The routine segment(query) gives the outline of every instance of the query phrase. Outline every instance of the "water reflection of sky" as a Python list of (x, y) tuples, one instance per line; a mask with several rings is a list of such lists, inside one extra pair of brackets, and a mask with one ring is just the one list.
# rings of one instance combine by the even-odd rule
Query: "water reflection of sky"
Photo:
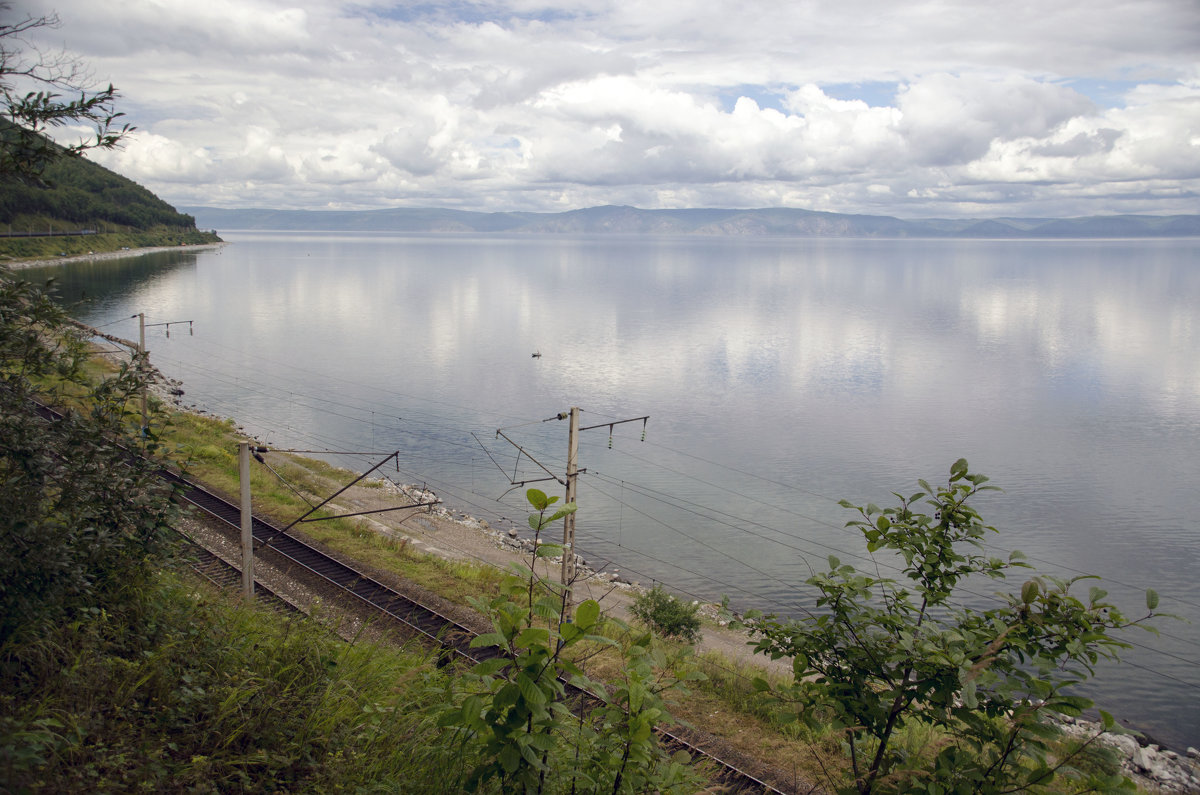
[[(494, 455), (512, 464), (512, 451), (490, 433), (498, 426), (549, 417), (576, 403), (592, 421), (651, 414), (647, 444), (635, 433), (594, 431), (582, 440), (581, 535), (587, 554), (702, 596), (767, 599), (786, 606), (804, 598), (794, 586), (832, 550), (845, 559), (856, 549), (835, 498), (883, 502), (892, 490), (910, 491), (917, 477), (937, 478), (961, 454), (1007, 490), (987, 501), (988, 516), (1006, 531), (997, 544), (1130, 585), (1109, 588), (1137, 605), (1136, 586), (1153, 585), (1195, 622), (1163, 642), (1190, 661), (1200, 645), (1200, 539), (1193, 518), (1200, 514), (1200, 345), (1197, 336), (1200, 288), (1196, 241), (860, 241), (576, 238), (478, 239), (232, 235), (235, 245), (197, 257), (63, 270), (64, 283), (86, 282), (91, 301), (82, 311), (96, 324), (144, 311), (157, 320), (196, 319), (195, 338), (151, 338), (152, 356), (196, 398), (278, 443), (404, 447), (411, 471), (491, 520), (521, 515), (515, 494), (494, 503), (507, 484), (469, 435), (481, 431)], [(1145, 686), (1106, 696), (1135, 711), (1194, 702), (1199, 688), (1148, 679)], [(565, 428), (541, 424), (522, 429), (522, 440), (552, 463), (563, 458)], [(1139, 650), (1138, 662), (1196, 683), (1194, 668)], [(1180, 736), (1200, 744), (1200, 717), (1172, 713)]]

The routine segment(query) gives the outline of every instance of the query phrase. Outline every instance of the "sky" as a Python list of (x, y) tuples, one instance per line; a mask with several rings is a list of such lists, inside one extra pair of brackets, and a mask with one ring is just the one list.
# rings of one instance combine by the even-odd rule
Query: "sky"
[(636, 0), (390, 2), (327, 0), (13, 0), (12, 15), (58, 13), (62, 26), (38, 31), (39, 48), (64, 48), (88, 65), (97, 84), (114, 83), (128, 121), (138, 128), (121, 150), (93, 157), (175, 205), (349, 210), (411, 207), (554, 212), (608, 204), (643, 207), (786, 207), (915, 218), (1200, 213), (1200, 0)]

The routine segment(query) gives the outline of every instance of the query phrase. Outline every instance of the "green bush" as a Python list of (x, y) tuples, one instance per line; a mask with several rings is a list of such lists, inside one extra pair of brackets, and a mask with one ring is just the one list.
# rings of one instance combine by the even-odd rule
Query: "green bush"
[(661, 586), (655, 586), (651, 591), (642, 593), (636, 598), (631, 610), (634, 616), (640, 620), (661, 636), (667, 638), (678, 638), (689, 643), (694, 643), (698, 640), (701, 623), (698, 604), (684, 602), (665, 592)]
[[(1002, 580), (1011, 572), (1030, 568), (1015, 551), (1007, 560), (984, 555), (984, 534), (995, 532), (968, 501), (980, 492), (994, 489), (983, 475), (970, 473), (966, 459), (958, 460), (940, 489), (920, 480), (920, 490), (887, 509), (841, 502), (858, 516), (846, 525), (861, 532), (869, 553), (901, 567), (903, 579), (877, 577), (878, 568), (862, 572), (830, 555), (829, 569), (806, 580), (818, 593), (815, 611), (793, 618), (767, 617), (755, 624), (758, 652), (793, 661), (794, 683), (780, 687), (758, 679), (757, 688), (772, 695), (786, 714), (812, 728), (836, 731), (845, 738), (853, 778), (847, 781), (831, 780), (829, 789), (845, 793), (1133, 792), (1132, 783), (1115, 771), (1095, 769), (1083, 753), (1100, 732), (1064, 755), (1056, 744), (1060, 734), (1056, 718), (1078, 716), (1093, 703), (1073, 693), (1072, 686), (1090, 677), (1100, 659), (1114, 659), (1127, 645), (1116, 633), (1153, 617), (1159, 597), (1149, 590), (1146, 617), (1128, 621), (1097, 585), (1084, 596), (1071, 589), (1089, 576), (1064, 580), (1033, 574), (1018, 591), (1001, 594), (997, 606), (984, 609), (963, 606), (954, 599), (956, 586), (972, 577)], [(904, 748), (901, 732), (943, 740)], [(1114, 718), (1100, 710), (1102, 729), (1111, 730)]]
[[(150, 375), (142, 355), (99, 383), (92, 383), (83, 367), (87, 352), (82, 339), (70, 332), (66, 317), (45, 292), (0, 270), (0, 547), (7, 551), (0, 559), (0, 644), (29, 621), (70, 614), (74, 609), (103, 607), (149, 574), (170, 551), (170, 523), (175, 514), (170, 488), (157, 477), (154, 464), (128, 456), (119, 444), (153, 451), (157, 442), (152, 432), (139, 436), (140, 417), (135, 402)], [(35, 410), (35, 401), (64, 408), (63, 419), (49, 422)]]
[[(576, 509), (572, 502), (550, 513), (558, 498), (530, 488), (525, 497), (537, 512), (528, 517), (536, 539), (529, 565), (516, 568), (498, 598), (473, 602), (491, 620), (493, 631), (474, 638), (472, 647), (497, 647), (500, 655), (477, 664), (456, 683), (449, 683), (436, 710), (437, 723), (445, 732), (437, 746), (458, 751), (457, 780), (449, 769), (441, 779), (445, 791), (557, 792), (666, 793), (697, 792), (700, 780), (688, 765), (687, 753), (667, 754), (654, 732), (654, 725), (673, 722), (663, 692), (686, 694), (685, 682), (704, 678), (692, 668), (669, 674), (666, 657), (646, 633), (626, 647), (598, 632), (606, 623), (595, 600), (586, 600), (575, 607), (573, 618), (568, 613), (568, 593), (561, 585), (539, 579), (533, 568), (538, 558), (563, 554), (560, 545), (536, 543), (543, 530)], [(611, 685), (589, 679), (576, 662), (583, 646), (619, 648), (624, 658), (620, 673)], [(602, 704), (586, 715), (573, 713), (566, 682), (596, 694)]]

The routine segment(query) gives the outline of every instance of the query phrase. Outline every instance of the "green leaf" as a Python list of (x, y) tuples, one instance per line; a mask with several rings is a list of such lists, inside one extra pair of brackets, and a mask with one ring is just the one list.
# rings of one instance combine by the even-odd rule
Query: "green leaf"
[(1036, 580), (1029, 580), (1023, 584), (1021, 591), (1021, 597), (1023, 604), (1027, 605), (1032, 604), (1037, 597), (1039, 590), (1039, 586)]
[(482, 634), (472, 639), (469, 645), (472, 649), (486, 646), (506, 646), (507, 640), (504, 635), (494, 632)]
[(962, 696), (963, 704), (970, 709), (975, 709), (979, 706), (976, 694), (976, 682), (973, 680), (967, 682), (962, 691)]
[(537, 627), (530, 627), (518, 634), (514, 641), (515, 645), (526, 648), (541, 647), (545, 647), (549, 645), (550, 634), (548, 629)]
[(579, 626), (580, 630), (586, 631), (595, 625), (599, 618), (600, 612), (600, 608), (598, 604), (595, 600), (589, 599), (581, 603), (576, 610), (574, 623)]
[(505, 744), (498, 754), (499, 760), (504, 770), (510, 774), (516, 772), (519, 766), (521, 757), (520, 750), (513, 744)]
[(1091, 587), (1089, 591), (1089, 603), (1093, 605), (1102, 600), (1107, 595), (1107, 591), (1098, 587)]
[(546, 752), (554, 750), (557, 744), (557, 740), (552, 734), (534, 734), (529, 736), (529, 745), (538, 750)]
[(1159, 597), (1157, 593), (1154, 589), (1146, 589), (1146, 605), (1148, 610), (1152, 610), (1156, 609), (1159, 603)]
[(526, 673), (521, 673), (517, 675), (516, 684), (522, 696), (529, 703), (536, 706), (540, 706), (546, 703), (546, 695), (537, 684)]
[(535, 488), (527, 489), (526, 496), (527, 500), (535, 510), (542, 511), (546, 509), (554, 500), (549, 499), (545, 493), (540, 490)]
[(472, 672), (477, 676), (483, 677), (490, 676), (502, 669), (509, 664), (509, 660), (503, 657), (498, 657), (480, 662), (472, 668)]
[(552, 515), (545, 520), (544, 525), (548, 525), (561, 519), (568, 515), (576, 512), (576, 507), (575, 503), (568, 503), (563, 506)]
[(534, 604), (533, 612), (540, 617), (547, 619), (554, 620), (558, 619), (561, 613), (562, 606), (561, 599), (553, 596), (545, 596), (538, 599)]
[(964, 458), (959, 458), (952, 466), (950, 472), (950, 479), (953, 481), (960, 479), (968, 473), (968, 461)]
[(482, 710), (482, 701), (480, 697), (476, 695), (472, 695), (464, 699), (461, 709), (462, 718), (465, 725), (471, 726), (475, 720), (477, 721)]
[(583, 639), (588, 642), (603, 645), (618, 647), (621, 645), (615, 640), (602, 635), (586, 634)]

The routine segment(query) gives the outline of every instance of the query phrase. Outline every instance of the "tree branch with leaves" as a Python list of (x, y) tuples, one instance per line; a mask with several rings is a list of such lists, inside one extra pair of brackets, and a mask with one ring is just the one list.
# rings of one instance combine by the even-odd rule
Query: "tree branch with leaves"
[[(45, 168), (60, 157), (78, 156), (91, 149), (114, 149), (136, 128), (119, 120), (125, 115), (114, 110), (118, 92), (111, 84), (98, 90), (90, 88), (91, 76), (78, 60), (65, 51), (47, 52), (29, 41), (29, 36), (39, 30), (59, 28), (61, 22), (57, 15), (13, 17), (11, 3), (0, 3), (0, 76), (0, 111), (4, 118), (0, 122), (0, 181), (15, 181), (42, 186)], [(69, 125), (86, 125), (94, 130), (90, 137), (64, 144), (53, 141), (49, 135), (53, 129)]]

